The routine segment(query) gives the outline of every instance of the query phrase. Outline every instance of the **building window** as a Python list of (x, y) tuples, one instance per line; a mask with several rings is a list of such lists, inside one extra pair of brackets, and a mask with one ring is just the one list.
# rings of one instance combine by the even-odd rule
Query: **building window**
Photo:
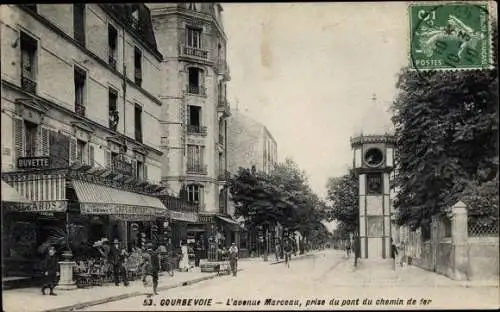
[(189, 116), (188, 123), (188, 129), (187, 129), (189, 133), (203, 133), (207, 130), (201, 125), (201, 107), (197, 106), (189, 105), (191, 106), (188, 106), (189, 111), (188, 112)]
[(75, 111), (78, 115), (83, 116), (85, 116), (85, 104), (86, 82), (86, 75), (85, 71), (82, 70), (76, 67), (75, 66), (74, 73), (75, 96)]
[(204, 148), (203, 146), (195, 145), (188, 145), (187, 148), (187, 170), (191, 172), (200, 173), (204, 173), (206, 172), (204, 164)]
[(202, 94), (203, 92), (201, 84), (202, 70), (198, 68), (192, 67), (191, 66), (188, 70), (188, 93), (195, 94)]
[(187, 193), (187, 201), (194, 204), (202, 204), (202, 195), (203, 187), (199, 185), (188, 185), (186, 189)]
[(88, 152), (87, 148), (87, 144), (85, 141), (77, 140), (76, 149), (76, 161), (82, 164), (90, 164)]
[(142, 82), (142, 55), (141, 51), (137, 48), (134, 48), (134, 79), (135, 83), (139, 86), (141, 86)]
[(137, 161), (135, 176), (136, 178), (137, 179), (141, 181), (146, 179), (145, 174), (145, 172), (144, 167), (145, 167), (143, 162), (139, 161)]
[(37, 156), (37, 148), (38, 146), (37, 141), (38, 131), (38, 125), (27, 121), (24, 121), (24, 125), (26, 130), (25, 153), (25, 157), (32, 157)]
[(111, 152), (111, 160), (110, 158), (111, 164), (111, 168), (118, 168), (121, 166), (117, 163), (121, 161), (121, 159), (120, 154), (115, 152)]
[(201, 29), (191, 27), (187, 27), (186, 32), (187, 30), (187, 46), (194, 48), (201, 48)]
[(135, 107), (134, 119), (135, 139), (140, 142), (142, 143), (143, 139), (142, 133), (143, 135), (142, 128), (142, 108), (140, 105), (136, 104)]
[(119, 123), (119, 117), (117, 105), (118, 94), (116, 90), (110, 89), (109, 88), (108, 95), (109, 118), (109, 128), (113, 130), (113, 131), (117, 131), (118, 121)]
[(75, 40), (83, 45), (85, 45), (85, 4), (79, 3), (74, 3), (73, 5), (74, 21), (73, 19), (74, 25), (73, 23), (74, 29), (74, 38)]
[(116, 69), (117, 55), (117, 48), (118, 36), (117, 31), (112, 25), (108, 24), (108, 39), (109, 59), (109, 64), (115, 69)]
[(22, 70), (21, 85), (24, 90), (34, 93), (36, 93), (36, 78), (37, 56), (37, 41), (28, 35), (21, 31), (21, 66)]
[(381, 173), (371, 173), (367, 174), (367, 194), (379, 195), (382, 194), (383, 190), (382, 175)]

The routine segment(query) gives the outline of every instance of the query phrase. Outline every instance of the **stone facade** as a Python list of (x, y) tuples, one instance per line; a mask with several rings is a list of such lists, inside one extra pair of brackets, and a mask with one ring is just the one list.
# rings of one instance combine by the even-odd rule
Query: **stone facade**
[(226, 49), (227, 39), (222, 26), (221, 15), (222, 8), (220, 4), (208, 3), (160, 3), (147, 5), (151, 8), (154, 29), (160, 51), (166, 57), (161, 65), (162, 83), (159, 92), (163, 107), (161, 114), (162, 126), (160, 131), (161, 149), (164, 153), (162, 164), (162, 180), (171, 193), (178, 194), (184, 189), (188, 200), (198, 205), (200, 212), (213, 213), (225, 213), (227, 209), (227, 191), (224, 187), (226, 180), (226, 118), (229, 114), (229, 106), (226, 99), (226, 82), (230, 79), (226, 61)]
[(228, 169), (233, 175), (237, 172), (239, 167), (248, 168), (255, 166), (258, 171), (270, 172), (277, 161), (277, 143), (267, 128), (263, 125), (259, 123), (239, 112), (233, 112), (228, 121), (228, 131), (230, 135), (228, 138)]
[[(51, 156), (56, 149), (60, 149), (57, 158), (64, 154), (70, 164), (77, 161), (103, 167), (111, 166), (111, 160), (117, 150), (121, 150), (140, 178), (146, 181), (160, 183), (161, 175), (160, 125), (162, 103), (158, 98), (162, 82), (160, 69), (162, 56), (157, 50), (150, 21), (148, 26), (149, 11), (143, 4), (129, 9), (138, 11), (139, 28), (126, 24), (128, 10), (118, 11), (111, 5), (36, 4), (32, 5), (3, 5), (1, 10), (2, 30), (1, 64), (2, 92), (2, 171), (15, 171), (17, 157), (28, 156)], [(115, 94), (117, 124), (114, 130), (110, 124), (110, 91)], [(36, 134), (32, 136), (36, 146), (36, 152), (29, 148), (26, 121), (30, 122), (30, 129), (36, 128)], [(51, 134), (65, 136), (64, 144), (55, 144)], [(110, 32), (113, 32), (114, 44), (110, 44)], [(142, 129), (136, 133), (135, 119), (138, 127)], [(137, 82), (138, 70), (141, 81)]]

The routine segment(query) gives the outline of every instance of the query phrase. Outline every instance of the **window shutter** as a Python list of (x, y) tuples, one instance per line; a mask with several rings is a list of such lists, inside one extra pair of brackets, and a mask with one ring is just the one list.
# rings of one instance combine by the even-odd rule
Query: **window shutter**
[(69, 144), (69, 163), (70, 167), (73, 163), (75, 163), (77, 159), (77, 139), (73, 137), (70, 137)]
[(88, 143), (88, 155), (89, 165), (93, 167), (95, 162), (95, 153), (94, 146), (92, 144)]
[(144, 181), (148, 181), (148, 171), (147, 169), (148, 167), (145, 163), (143, 166), (144, 170), (143, 168), (143, 179)]
[(16, 158), (23, 157), (24, 157), (25, 153), (26, 139), (24, 122), (23, 119), (18, 118), (14, 118), (14, 135), (16, 154)]
[(50, 148), (49, 135), (50, 133), (48, 128), (40, 126), (38, 132), (39, 137), (37, 141), (38, 145), (38, 152), (40, 156), (50, 156)]
[(111, 169), (112, 169), (112, 162), (111, 151), (107, 150), (105, 150), (105, 164), (106, 168)]
[(137, 179), (138, 178), (137, 169), (137, 160), (133, 159), (131, 160), (132, 172), (132, 176)]

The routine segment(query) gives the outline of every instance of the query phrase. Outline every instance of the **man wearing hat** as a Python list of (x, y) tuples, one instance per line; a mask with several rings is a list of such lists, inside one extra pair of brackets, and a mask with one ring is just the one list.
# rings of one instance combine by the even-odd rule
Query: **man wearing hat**
[(55, 296), (54, 289), (57, 283), (57, 278), (59, 274), (58, 261), (57, 257), (55, 255), (56, 251), (54, 246), (49, 246), (47, 255), (44, 259), (41, 264), (44, 282), (41, 290), (43, 295), (45, 295), (45, 289), (50, 288), (50, 295)]
[(159, 275), (160, 265), (160, 261), (158, 252), (151, 242), (146, 244), (147, 252), (150, 257), (151, 263), (150, 261), (151, 272), (153, 283), (153, 294), (158, 295), (157, 289), (158, 285)]
[(237, 272), (237, 267), (238, 253), (238, 249), (235, 242), (234, 244), (234, 241), (229, 249), (229, 253), (230, 265), (233, 276), (236, 276)]
[(126, 251), (120, 248), (120, 242), (116, 237), (113, 242), (113, 246), (110, 248), (109, 255), (109, 260), (113, 268), (113, 273), (115, 285), (119, 287), (120, 281), (120, 276), (122, 277), (124, 285), (128, 287), (128, 282), (127, 275), (125, 267), (125, 262), (127, 255)]

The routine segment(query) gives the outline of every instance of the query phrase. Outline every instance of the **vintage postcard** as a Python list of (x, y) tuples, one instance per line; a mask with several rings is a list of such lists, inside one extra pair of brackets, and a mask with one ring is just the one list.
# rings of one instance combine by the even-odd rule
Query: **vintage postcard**
[(499, 309), (498, 32), (497, 2), (489, 1), (230, 3), (204, 2), (1, 4), (1, 173), (2, 303), (4, 312), (109, 311), (182, 311)]

